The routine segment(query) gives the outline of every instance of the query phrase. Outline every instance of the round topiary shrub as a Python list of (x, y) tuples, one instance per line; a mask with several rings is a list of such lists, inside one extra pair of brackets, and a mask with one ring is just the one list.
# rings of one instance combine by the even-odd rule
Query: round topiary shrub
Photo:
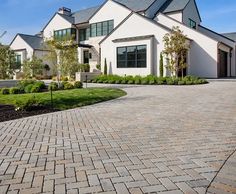
[(150, 79), (149, 82), (150, 85), (154, 85), (156, 83), (154, 79)]
[(192, 85), (193, 83), (193, 81), (186, 81), (186, 85)]
[(174, 85), (175, 84), (174, 80), (170, 79), (167, 80), (167, 85)]
[(141, 81), (142, 86), (143, 85), (145, 85), (149, 84), (149, 80), (145, 78), (144, 77)]
[(10, 94), (19, 94), (20, 93), (20, 89), (16, 87), (12, 87), (11, 89), (10, 87)]
[(73, 84), (72, 84), (68, 82), (65, 83), (63, 89), (64, 87), (64, 90), (74, 89), (74, 88)]
[(32, 88), (34, 85), (35, 84), (31, 84), (27, 85), (24, 89), (24, 92), (27, 93), (31, 93)]
[(31, 89), (31, 93), (37, 93), (41, 92), (41, 90), (39, 86), (35, 84), (34, 84)]
[(55, 82), (51, 82), (48, 87), (48, 90), (51, 91), (51, 90), (54, 91), (58, 90), (58, 84)]
[(158, 80), (157, 83), (157, 85), (164, 85), (164, 82), (162, 80)]
[(134, 84), (134, 80), (128, 80), (128, 84)]
[(121, 82), (121, 80), (116, 80), (115, 82), (116, 84), (120, 84)]
[(185, 81), (178, 81), (178, 85), (185, 85)]
[(83, 83), (79, 81), (77, 81), (74, 83), (74, 87), (77, 88), (83, 88)]
[(121, 84), (126, 84), (127, 82), (127, 80), (126, 79), (122, 79)]
[(115, 84), (115, 80), (109, 80), (108, 83), (111, 84)]
[(11, 93), (10, 92), (9, 88), (3, 88), (2, 87), (1, 92), (3, 95), (7, 95)]

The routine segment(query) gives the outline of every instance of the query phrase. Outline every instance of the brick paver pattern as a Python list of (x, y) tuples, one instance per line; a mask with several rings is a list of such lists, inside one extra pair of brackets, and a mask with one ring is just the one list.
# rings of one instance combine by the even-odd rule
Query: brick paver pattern
[(119, 99), (86, 107), (44, 115), (0, 123), (0, 193), (87, 193), (119, 193), (123, 194), (156, 193), (168, 194), (195, 193), (205, 193), (206, 189), (229, 155), (235, 150), (236, 144), (236, 83), (218, 82), (206, 85), (194, 86), (142, 86), (124, 87), (128, 95)]

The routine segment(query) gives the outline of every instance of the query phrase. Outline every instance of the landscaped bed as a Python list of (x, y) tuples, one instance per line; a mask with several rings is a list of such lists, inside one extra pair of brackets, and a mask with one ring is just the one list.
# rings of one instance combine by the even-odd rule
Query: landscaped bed
[(138, 76), (126, 76), (124, 77), (116, 75), (102, 75), (97, 77), (92, 80), (89, 80), (89, 82), (96, 83), (115, 84), (127, 84), (146, 85), (191, 85), (204, 84), (209, 83), (204, 79), (202, 79), (198, 77), (193, 76), (179, 77), (159, 77), (151, 75), (145, 76), (146, 77)]
[[(53, 112), (60, 110), (64, 110), (93, 104), (113, 99), (123, 96), (126, 94), (123, 90), (118, 89), (106, 88), (90, 88), (86, 89), (75, 89), (67, 90), (53, 91), (53, 109), (51, 102), (51, 96), (50, 92), (37, 93), (17, 94), (6, 95), (0, 94), (0, 122), (13, 119), (20, 118), (27, 116), (35, 115), (44, 113)], [(17, 108), (22, 106), (23, 103), (25, 109)], [(6, 104), (8, 106), (2, 106)], [(15, 109), (19, 109), (16, 112)]]

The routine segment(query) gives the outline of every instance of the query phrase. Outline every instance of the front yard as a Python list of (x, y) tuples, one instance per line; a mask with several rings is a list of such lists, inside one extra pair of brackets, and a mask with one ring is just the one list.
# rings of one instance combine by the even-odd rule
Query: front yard
[[(69, 90), (53, 91), (53, 109), (51, 109), (51, 97), (50, 92), (38, 93), (21, 94), (11, 95), (4, 95), (0, 94), (0, 105), (12, 105), (8, 107), (5, 113), (4, 111), (6, 108), (1, 108), (1, 117), (5, 117), (2, 119), (0, 121), (9, 120), (16, 118), (20, 118), (23, 117), (37, 114), (34, 109), (31, 115), (29, 111), (14, 111), (14, 106), (18, 107), (17, 104), (22, 104), (34, 98), (37, 103), (44, 107), (44, 111), (40, 110), (39, 114), (48, 112), (52, 112), (56, 110), (64, 110), (93, 104), (113, 99), (126, 95), (124, 91), (119, 89), (105, 88), (90, 88), (86, 89), (77, 89)], [(11, 111), (9, 111), (9, 107), (10, 107)]]

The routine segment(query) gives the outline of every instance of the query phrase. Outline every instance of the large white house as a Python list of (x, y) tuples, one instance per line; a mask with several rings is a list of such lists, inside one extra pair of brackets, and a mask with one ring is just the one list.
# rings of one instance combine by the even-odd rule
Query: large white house
[[(164, 47), (163, 38), (174, 26), (178, 26), (188, 38), (190, 49), (186, 57), (188, 64), (185, 74), (209, 78), (214, 78), (236, 76), (236, 38), (235, 34), (219, 34), (201, 25), (201, 17), (196, 4), (195, 0), (108, 0), (99, 6), (74, 12), (67, 8), (61, 8), (49, 21), (42, 30), (41, 35), (31, 36), (18, 34), (10, 45), (12, 49), (16, 51), (19, 60), (24, 60), (31, 57), (35, 53), (44, 52), (37, 46), (44, 41), (53, 37), (59, 39), (67, 35), (74, 35), (78, 46), (78, 59), (80, 63), (89, 63), (91, 66), (91, 70), (96, 69), (96, 64), (100, 64), (103, 70), (106, 58), (109, 74), (128, 75), (159, 75), (159, 65), (160, 55)], [(164, 73), (168, 76), (168, 70)]]

